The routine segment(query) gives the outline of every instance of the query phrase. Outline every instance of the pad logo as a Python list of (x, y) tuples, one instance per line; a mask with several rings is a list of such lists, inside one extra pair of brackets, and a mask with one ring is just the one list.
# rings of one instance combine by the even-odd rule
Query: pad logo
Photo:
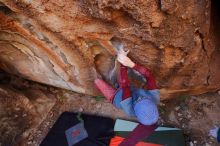
[(87, 138), (88, 136), (88, 134), (84, 127), (84, 124), (82, 123), (80, 123), (70, 128), (65, 131), (66, 139), (67, 137), (68, 146), (72, 146), (77, 143)]

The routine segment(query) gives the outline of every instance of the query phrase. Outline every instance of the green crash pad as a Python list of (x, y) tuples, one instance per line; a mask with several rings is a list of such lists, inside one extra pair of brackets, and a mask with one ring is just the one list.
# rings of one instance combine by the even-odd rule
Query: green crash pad
[[(181, 129), (168, 127), (161, 126), (157, 128), (154, 133), (147, 138), (142, 141), (154, 143), (156, 144), (160, 144), (166, 146), (185, 146), (184, 135), (183, 137), (183, 132)], [(129, 133), (130, 131), (134, 131), (132, 130), (139, 124), (134, 122), (118, 119), (117, 118), (114, 128), (115, 133), (117, 136), (126, 137)]]

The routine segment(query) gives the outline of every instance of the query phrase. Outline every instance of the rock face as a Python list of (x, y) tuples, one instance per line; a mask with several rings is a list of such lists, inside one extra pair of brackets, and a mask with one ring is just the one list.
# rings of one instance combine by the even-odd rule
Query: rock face
[(118, 0), (96, 0), (92, 1), (88, 0), (68, 0), (64, 1), (58, 0), (1, 0), (0, 8), (0, 67), (8, 72), (19, 75), (25, 78), (46, 84), (87, 94), (95, 95), (97, 92), (92, 81), (100, 75), (105, 79), (109, 80), (109, 73), (114, 66), (115, 58), (112, 54), (115, 51), (112, 44), (117, 44), (118, 41), (122, 42), (124, 46), (130, 50), (130, 56), (133, 60), (142, 64), (152, 70), (157, 80), (162, 92), (167, 97), (176, 93), (198, 94), (209, 91), (220, 89), (220, 54), (215, 42), (217, 36), (213, 33), (217, 26), (216, 17), (212, 17), (212, 12), (217, 13), (218, 9), (211, 11), (211, 4), (215, 1), (199, 0), (187, 0), (183, 1), (169, 0), (150, 0), (146, 1)]
[(28, 141), (28, 136), (33, 132), (35, 132), (38, 127), (41, 123), (46, 117), (48, 113), (55, 104), (56, 100), (54, 96), (49, 96), (41, 91), (42, 90), (34, 90), (32, 89), (24, 91), (23, 90), (24, 94), (11, 87), (8, 87), (0, 85), (0, 128), (0, 134), (5, 136), (0, 136), (0, 144), (3, 146), (8, 146), (17, 145), (15, 146), (26, 145), (23, 143)]

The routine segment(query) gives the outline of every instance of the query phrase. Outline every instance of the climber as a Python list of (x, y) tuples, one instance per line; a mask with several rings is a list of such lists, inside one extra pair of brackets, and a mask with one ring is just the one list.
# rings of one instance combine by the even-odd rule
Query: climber
[[(117, 81), (119, 85), (118, 89), (113, 88), (107, 83), (101, 79), (96, 79), (95, 84), (101, 93), (105, 96), (107, 100), (113, 103), (118, 109), (122, 109), (128, 116), (136, 117), (139, 123), (139, 124), (128, 136), (119, 146), (133, 146), (141, 140), (147, 137), (154, 132), (157, 127), (157, 123), (159, 116), (158, 112), (157, 105), (160, 99), (155, 80), (154, 79), (150, 70), (138, 64), (135, 64), (127, 55), (129, 51), (125, 52), (123, 48), (118, 51), (117, 56), (117, 60), (120, 64), (120, 68), (117, 77)], [(141, 74), (145, 78), (147, 82), (146, 86), (147, 90), (141, 88), (133, 87), (128, 80), (128, 76), (127, 67), (135, 70)]]

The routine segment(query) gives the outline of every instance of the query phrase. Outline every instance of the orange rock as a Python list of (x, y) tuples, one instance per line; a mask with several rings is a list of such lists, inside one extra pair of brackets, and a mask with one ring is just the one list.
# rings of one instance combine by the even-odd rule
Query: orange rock
[(94, 79), (101, 75), (104, 79), (109, 80), (109, 72), (113, 69), (115, 51), (111, 43), (116, 39), (120, 40), (126, 48), (130, 50), (130, 56), (133, 60), (151, 68), (161, 89), (162, 99), (170, 98), (179, 94), (197, 94), (220, 89), (220, 67), (219, 52), (215, 46), (215, 41), (211, 23), (211, 1), (207, 1), (203, 0), (198, 3), (196, 0), (174, 1), (161, 0), (160, 5), (157, 0), (141, 1), (134, 1), (126, 0), (112, 1), (108, 0), (102, 1), (74, 1), (70, 0), (57, 2), (56, 0), (44, 1), (45, 0), (32, 1), (18, 0), (15, 2), (9, 1), (2, 1), (0, 16), (0, 67), (8, 72), (19, 75), (25, 78), (46, 84), (82, 93), (94, 95), (98, 94), (93, 83)]

